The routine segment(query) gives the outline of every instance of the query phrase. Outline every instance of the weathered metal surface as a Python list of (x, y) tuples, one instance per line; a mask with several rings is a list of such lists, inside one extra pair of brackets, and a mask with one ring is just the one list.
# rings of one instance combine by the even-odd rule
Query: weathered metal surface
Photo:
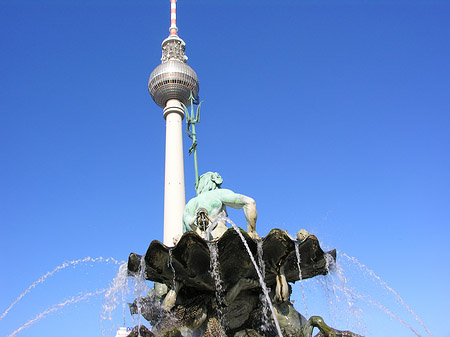
[[(193, 231), (185, 232), (175, 247), (168, 247), (156, 240), (151, 243), (145, 256), (147, 280), (163, 283), (171, 287), (173, 283), (173, 270), (175, 270), (175, 279), (183, 283), (185, 287), (193, 288), (202, 291), (215, 291), (214, 281), (210, 274), (211, 257), (207, 242)], [(288, 282), (294, 282), (299, 280), (299, 273), (297, 259), (295, 251), (295, 241), (284, 230), (273, 229), (266, 237), (262, 238), (263, 256), (266, 271), (265, 280), (268, 287), (274, 286), (276, 282), (276, 276), (280, 274), (283, 267)], [(219, 268), (224, 290), (229, 289), (241, 279), (259, 279), (249, 255), (240, 238), (234, 229), (230, 228), (222, 237), (215, 242), (218, 247)], [(327, 275), (327, 259), (319, 244), (318, 239), (313, 235), (309, 235), (299, 246), (301, 262), (302, 279), (306, 279), (319, 275)], [(246, 232), (242, 230), (245, 239), (256, 261), (257, 259), (257, 241), (251, 238)], [(129, 258), (128, 267), (131, 272), (138, 272), (140, 256), (132, 253)], [(336, 257), (335, 250), (327, 253), (334, 261)], [(168, 262), (170, 253), (172, 256), (171, 263)]]

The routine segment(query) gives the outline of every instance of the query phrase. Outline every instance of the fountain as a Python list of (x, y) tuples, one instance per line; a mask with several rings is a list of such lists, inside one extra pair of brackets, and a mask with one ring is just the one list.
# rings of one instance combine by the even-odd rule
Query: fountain
[[(152, 326), (152, 331), (141, 324), (140, 317), (137, 325), (130, 335), (160, 336), (312, 336), (315, 327), (321, 336), (358, 336), (352, 333), (336, 330), (327, 326), (321, 317), (313, 316), (307, 319), (295, 310), (290, 298), (292, 287), (289, 283), (305, 280), (320, 275), (326, 275), (336, 259), (336, 250), (325, 252), (321, 249), (318, 239), (304, 230), (300, 230), (295, 241), (285, 230), (274, 229), (261, 239), (256, 231), (257, 210), (255, 201), (251, 197), (222, 188), (223, 178), (216, 172), (208, 172), (199, 177), (197, 163), (197, 140), (195, 126), (200, 120), (200, 104), (198, 100), (199, 83), (196, 73), (186, 63), (185, 42), (177, 36), (176, 15), (176, 0), (171, 0), (171, 17), (170, 36), (162, 42), (162, 63), (151, 73), (149, 81), (149, 91), (156, 104), (163, 108), (166, 121), (166, 158), (164, 216), (164, 244), (156, 240), (150, 244), (145, 255), (130, 254), (128, 262), (129, 275), (155, 282), (155, 286), (147, 297), (138, 296), (130, 307), (132, 314), (142, 315)], [(185, 205), (181, 123), (185, 115), (187, 123), (187, 132), (193, 142), (189, 152), (194, 154), (196, 196)], [(241, 229), (228, 218), (226, 206), (243, 210), (246, 218), (246, 230)], [(194, 113), (195, 103), (198, 107)]]
[[(227, 229), (224, 234), (211, 240), (205, 240), (202, 235), (191, 230), (184, 233), (175, 246), (169, 247), (156, 240), (151, 243), (144, 257), (146, 279), (164, 285), (164, 292), (153, 291), (147, 298), (135, 302), (131, 309), (132, 313), (137, 313), (138, 306), (147, 320), (157, 327), (158, 335), (163, 336), (181, 335), (198, 336), (212, 336), (211, 329), (224, 336), (311, 336), (313, 328), (317, 327), (323, 336), (357, 336), (348, 332), (342, 332), (329, 328), (320, 317), (315, 316), (307, 320), (295, 310), (290, 300), (291, 282), (307, 279), (327, 274), (329, 261), (335, 261), (337, 251), (323, 252), (315, 235), (310, 235), (293, 240), (285, 230), (273, 229), (263, 239), (252, 239), (245, 230), (239, 228), (227, 218), (220, 217), (217, 221), (224, 221), (232, 223), (232, 228)], [(130, 273), (142, 273), (142, 256), (132, 253), (129, 258), (128, 269)], [(265, 314), (264, 304), (260, 299), (261, 295), (267, 298), (271, 311), (270, 322), (261, 322)], [(265, 266), (265, 274), (256, 262), (259, 258)], [(161, 327), (168, 316), (172, 317), (171, 323)], [(302, 259), (298, 261), (296, 246), (300, 255)], [(258, 246), (260, 244), (262, 253), (258, 254)], [(266, 326), (267, 330), (262, 332), (261, 326)], [(174, 277), (178, 285), (174, 287)]]

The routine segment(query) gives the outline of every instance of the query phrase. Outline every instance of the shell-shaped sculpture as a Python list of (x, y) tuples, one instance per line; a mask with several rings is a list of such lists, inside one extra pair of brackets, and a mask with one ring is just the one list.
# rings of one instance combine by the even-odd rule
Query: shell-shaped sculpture
[[(295, 310), (290, 298), (288, 282), (294, 282), (300, 279), (299, 264), (302, 279), (327, 274), (330, 266), (336, 262), (336, 250), (326, 253), (322, 250), (316, 237), (312, 234), (300, 241), (293, 240), (285, 230), (272, 229), (262, 240), (254, 240), (241, 228), (240, 233), (231, 228), (217, 241), (206, 241), (194, 232), (185, 232), (175, 247), (168, 247), (156, 240), (151, 243), (144, 258), (146, 279), (160, 283), (145, 298), (137, 299), (130, 307), (131, 314), (140, 313), (151, 323), (154, 333), (148, 331), (148, 336), (181, 336), (181, 330), (192, 332), (193, 336), (213, 337), (218, 336), (234, 337), (239, 336), (270, 337), (283, 336), (312, 337), (315, 327), (321, 332), (315, 336), (341, 336), (362, 337), (354, 333), (330, 328), (320, 316), (313, 316), (307, 319)], [(268, 301), (272, 303), (271, 317), (267, 317), (267, 308), (261, 301), (263, 284), (258, 281), (258, 273), (252, 260), (258, 261), (262, 255), (265, 268), (265, 283), (269, 291)], [(140, 270), (142, 256), (131, 253), (128, 262), (128, 270), (132, 276)], [(220, 283), (217, 279), (217, 268), (220, 275)], [(216, 277), (211, 276), (212, 268)]]
[[(214, 281), (210, 274), (211, 257), (208, 242), (194, 232), (185, 232), (175, 247), (170, 248), (156, 240), (151, 243), (145, 256), (146, 271), (146, 278), (152, 281), (164, 283), (171, 287), (175, 279), (183, 283), (185, 287), (201, 291), (215, 291)], [(294, 282), (300, 279), (296, 252), (295, 247), (296, 243), (284, 230), (273, 229), (262, 241), (263, 260), (265, 264), (265, 281), (268, 287), (273, 287), (276, 283), (276, 276), (283, 272), (288, 282)], [(220, 239), (212, 243), (217, 245), (219, 269), (224, 290), (231, 289), (240, 279), (251, 279), (258, 280), (258, 276), (250, 257), (241, 239), (234, 229), (230, 227)], [(326, 253), (321, 249), (317, 237), (310, 235), (299, 244), (300, 262), (302, 279), (307, 279), (319, 275), (324, 275), (328, 273), (328, 264), (336, 260), (336, 250)], [(255, 260), (258, 261), (257, 244), (245, 231), (241, 231)], [(139, 270), (140, 256), (133, 253), (129, 256), (128, 267), (129, 271), (134, 272)]]
[(194, 98), (198, 98), (199, 86), (199, 81), (196, 73), (190, 66), (183, 62), (176, 59), (173, 59), (161, 64), (154, 69), (150, 76), (148, 86), (149, 92), (156, 104), (163, 108), (165, 107), (167, 101), (171, 99), (176, 99), (182, 102), (186, 106), (190, 105), (189, 99), (192, 92)]

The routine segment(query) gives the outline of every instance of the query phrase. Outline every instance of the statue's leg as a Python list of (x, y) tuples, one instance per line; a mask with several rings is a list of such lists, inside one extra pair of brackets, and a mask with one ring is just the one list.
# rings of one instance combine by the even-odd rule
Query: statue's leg
[(289, 288), (284, 271), (284, 264), (280, 269), (280, 274), (276, 275), (276, 279), (275, 300), (281, 303), (283, 303), (289, 299)]

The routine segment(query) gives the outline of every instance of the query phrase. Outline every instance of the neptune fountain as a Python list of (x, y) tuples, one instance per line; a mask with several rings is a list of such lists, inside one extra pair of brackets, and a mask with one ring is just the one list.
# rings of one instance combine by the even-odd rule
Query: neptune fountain
[[(282, 229), (273, 229), (265, 236), (260, 238), (256, 231), (257, 210), (254, 198), (222, 188), (223, 179), (218, 172), (207, 172), (199, 177), (197, 165), (197, 140), (194, 125), (200, 121), (198, 97), (199, 83), (195, 71), (186, 64), (185, 42), (177, 36), (176, 15), (176, 0), (171, 0), (171, 17), (170, 36), (162, 42), (162, 63), (151, 73), (149, 81), (149, 92), (156, 104), (163, 108), (163, 115), (166, 121), (166, 161), (164, 215), (164, 242), (153, 240), (143, 256), (131, 252), (128, 262), (128, 274), (139, 279), (153, 281), (154, 285), (146, 297), (136, 299), (130, 306), (131, 313), (141, 315), (149, 322), (151, 329), (139, 323), (128, 336), (141, 336), (240, 337), (249, 336), (256, 337), (287, 336), (311, 337), (315, 328), (319, 330), (317, 336), (359, 336), (347, 331), (339, 331), (328, 326), (320, 316), (313, 316), (308, 319), (296, 311), (291, 301), (292, 283), (327, 274), (336, 261), (336, 250), (325, 252), (321, 249), (318, 239), (303, 229), (299, 230), (295, 239)], [(186, 115), (187, 132), (193, 141), (190, 151), (194, 156), (197, 196), (185, 204), (184, 177), (181, 130), (181, 123)], [(246, 230), (240, 228), (227, 217), (227, 207), (243, 210), (246, 218)], [(193, 105), (198, 105), (196, 115), (193, 110)]]
[[(294, 240), (285, 230), (273, 229), (261, 240), (256, 232), (256, 204), (252, 198), (221, 188), (222, 179), (218, 173), (209, 172), (199, 177), (198, 196), (189, 201), (184, 212), (184, 232), (173, 247), (169, 247), (156, 240), (152, 242), (144, 256), (130, 253), (128, 267), (130, 275), (143, 274), (146, 280), (154, 281), (155, 285), (147, 297), (135, 301), (130, 307), (132, 313), (140, 313), (153, 327), (153, 332), (145, 330), (141, 335), (156, 336), (306, 336), (312, 336), (314, 327), (320, 331), (319, 336), (358, 336), (350, 332), (339, 331), (327, 326), (321, 317), (314, 316), (307, 319), (296, 311), (290, 299), (292, 283), (328, 273), (336, 258), (336, 251), (323, 252), (317, 238), (302, 229)], [(239, 228), (226, 217), (226, 206), (244, 209), (247, 222), (247, 231)], [(227, 229), (226, 222), (231, 223), (232, 227)]]

